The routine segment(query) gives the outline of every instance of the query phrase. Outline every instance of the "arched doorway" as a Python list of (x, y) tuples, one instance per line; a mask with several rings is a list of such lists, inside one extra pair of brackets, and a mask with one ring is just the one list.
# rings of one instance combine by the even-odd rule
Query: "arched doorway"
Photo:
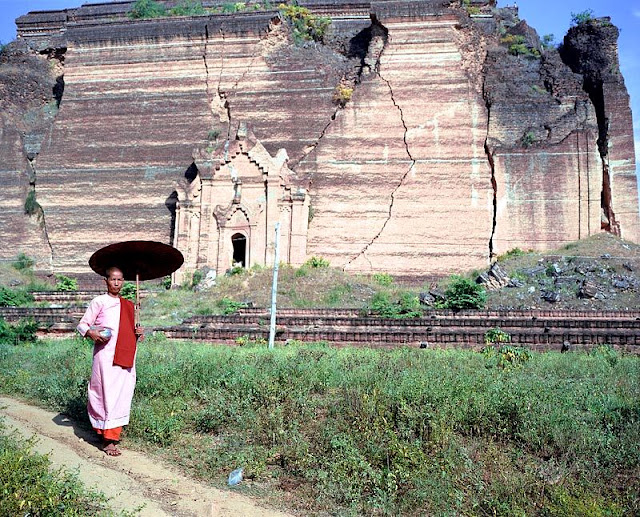
[(246, 267), (246, 262), (247, 240), (246, 236), (241, 233), (236, 233), (231, 236), (233, 251), (233, 265), (239, 264), (243, 267)]

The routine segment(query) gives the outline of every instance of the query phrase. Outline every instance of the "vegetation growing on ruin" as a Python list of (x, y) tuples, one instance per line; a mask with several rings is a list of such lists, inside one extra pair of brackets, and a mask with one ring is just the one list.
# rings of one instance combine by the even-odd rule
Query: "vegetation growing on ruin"
[(472, 6), (471, 4), (471, 0), (462, 0), (462, 5), (463, 7), (466, 11), (468, 15), (473, 16), (471, 15), (476, 15), (480, 13), (480, 8), (476, 6)]
[(323, 42), (328, 29), (331, 24), (331, 18), (313, 15), (309, 9), (298, 5), (295, 3), (290, 4), (282, 3), (279, 7), (280, 12), (283, 17), (289, 24), (292, 30), (294, 40), (297, 45), (305, 41), (310, 41)]
[(164, 4), (154, 0), (137, 0), (129, 11), (128, 16), (133, 19), (145, 19), (176, 16), (194, 16), (223, 13), (228, 14), (250, 11), (269, 10), (273, 9), (273, 5), (269, 1), (263, 2), (226, 2), (218, 6), (212, 7), (205, 7), (201, 1), (197, 0), (180, 0), (174, 7), (167, 9)]
[(571, 26), (576, 26), (586, 24), (591, 22), (595, 20), (594, 13), (593, 9), (588, 9), (578, 13), (571, 13)]
[[(573, 515), (635, 515), (640, 510), (637, 484), (633, 480), (640, 467), (640, 358), (612, 351), (525, 353), (511, 346), (481, 352), (465, 350), (331, 348), (323, 344), (292, 344), (268, 350), (264, 343), (246, 339), (239, 348), (169, 341), (158, 335), (150, 335), (138, 352), (136, 396), (125, 438), (131, 447), (150, 450), (205, 481), (222, 486), (231, 470), (243, 466), (246, 480), (235, 489), (267, 498), (281, 506), (285, 502), (305, 514), (350, 515)], [(36, 345), (0, 345), (0, 391), (64, 412), (89, 429), (86, 413), (86, 384), (91, 362), (91, 344), (78, 339), (41, 341)], [(23, 475), (23, 469), (11, 468), (11, 476)]]
[(540, 58), (540, 52), (538, 49), (531, 47), (526, 44), (526, 40), (524, 36), (520, 35), (507, 34), (501, 37), (500, 42), (508, 47), (508, 50), (511, 55), (528, 57), (533, 58)]
[(164, 5), (154, 0), (136, 0), (128, 14), (129, 17), (133, 19), (145, 19), (166, 16), (167, 12)]
[(336, 87), (334, 91), (333, 98), (334, 103), (338, 104), (342, 109), (350, 101), (354, 91), (354, 88), (352, 84), (346, 81), (341, 81)]
[(24, 210), (25, 214), (30, 215), (35, 215), (41, 213), (41, 207), (36, 199), (36, 195), (35, 190), (29, 190), (29, 191), (25, 200), (24, 206)]

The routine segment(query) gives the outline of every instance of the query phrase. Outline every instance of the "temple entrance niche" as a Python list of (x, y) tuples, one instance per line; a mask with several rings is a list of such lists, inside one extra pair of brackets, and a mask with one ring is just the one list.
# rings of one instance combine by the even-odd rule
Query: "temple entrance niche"
[[(223, 274), (238, 264), (246, 268), (256, 265), (273, 266), (275, 254), (275, 223), (281, 222), (280, 260), (295, 266), (301, 265), (306, 259), (306, 252), (309, 211), (308, 179), (299, 177), (287, 166), (288, 158), (286, 150), (280, 149), (274, 158), (246, 127), (241, 127), (235, 140), (228, 140), (193, 150), (194, 167), (189, 169), (195, 176), (183, 180), (176, 186), (177, 198), (175, 214), (174, 246), (185, 255), (185, 264), (175, 275), (174, 282), (181, 283), (187, 274), (204, 267), (215, 270), (217, 274)], [(197, 228), (186, 223), (195, 216), (198, 221)]]
[(234, 266), (246, 267), (247, 261), (246, 257), (247, 245), (247, 240), (246, 236), (240, 233), (236, 233), (232, 235), (233, 257), (233, 262)]

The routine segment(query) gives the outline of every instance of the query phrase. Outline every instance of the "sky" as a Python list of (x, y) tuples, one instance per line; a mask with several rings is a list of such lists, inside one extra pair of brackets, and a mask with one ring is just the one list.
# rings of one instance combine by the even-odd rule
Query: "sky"
[[(619, 48), (621, 71), (631, 98), (634, 126), (636, 154), (640, 149), (640, 51), (640, 0), (498, 0), (498, 7), (518, 5), (520, 18), (526, 20), (529, 25), (535, 28), (541, 37), (547, 34), (553, 34), (555, 43), (560, 43), (570, 26), (573, 13), (581, 13), (590, 9), (595, 16), (610, 16), (614, 25), (620, 29)], [(7, 43), (15, 38), (16, 30), (14, 20), (21, 15), (34, 10), (50, 10), (77, 7), (85, 3), (97, 3), (97, 2), (78, 0), (0, 0), (0, 42)], [(640, 160), (637, 159), (639, 174), (640, 172)]]

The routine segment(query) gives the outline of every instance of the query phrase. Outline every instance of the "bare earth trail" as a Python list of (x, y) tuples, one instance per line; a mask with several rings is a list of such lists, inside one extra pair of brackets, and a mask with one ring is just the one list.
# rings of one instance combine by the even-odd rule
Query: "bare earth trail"
[(293, 517), (287, 514), (259, 506), (258, 502), (241, 494), (216, 489), (188, 478), (165, 465), (138, 452), (125, 448), (119, 457), (108, 457), (97, 446), (98, 441), (93, 433), (80, 428), (63, 415), (34, 407), (7, 397), (0, 397), (0, 415), (4, 420), (8, 431), (15, 429), (25, 438), (37, 436), (35, 451), (48, 455), (54, 467), (61, 467), (78, 473), (79, 478), (86, 486), (97, 489), (109, 498), (109, 505), (116, 511), (138, 511), (140, 516), (204, 516)]

